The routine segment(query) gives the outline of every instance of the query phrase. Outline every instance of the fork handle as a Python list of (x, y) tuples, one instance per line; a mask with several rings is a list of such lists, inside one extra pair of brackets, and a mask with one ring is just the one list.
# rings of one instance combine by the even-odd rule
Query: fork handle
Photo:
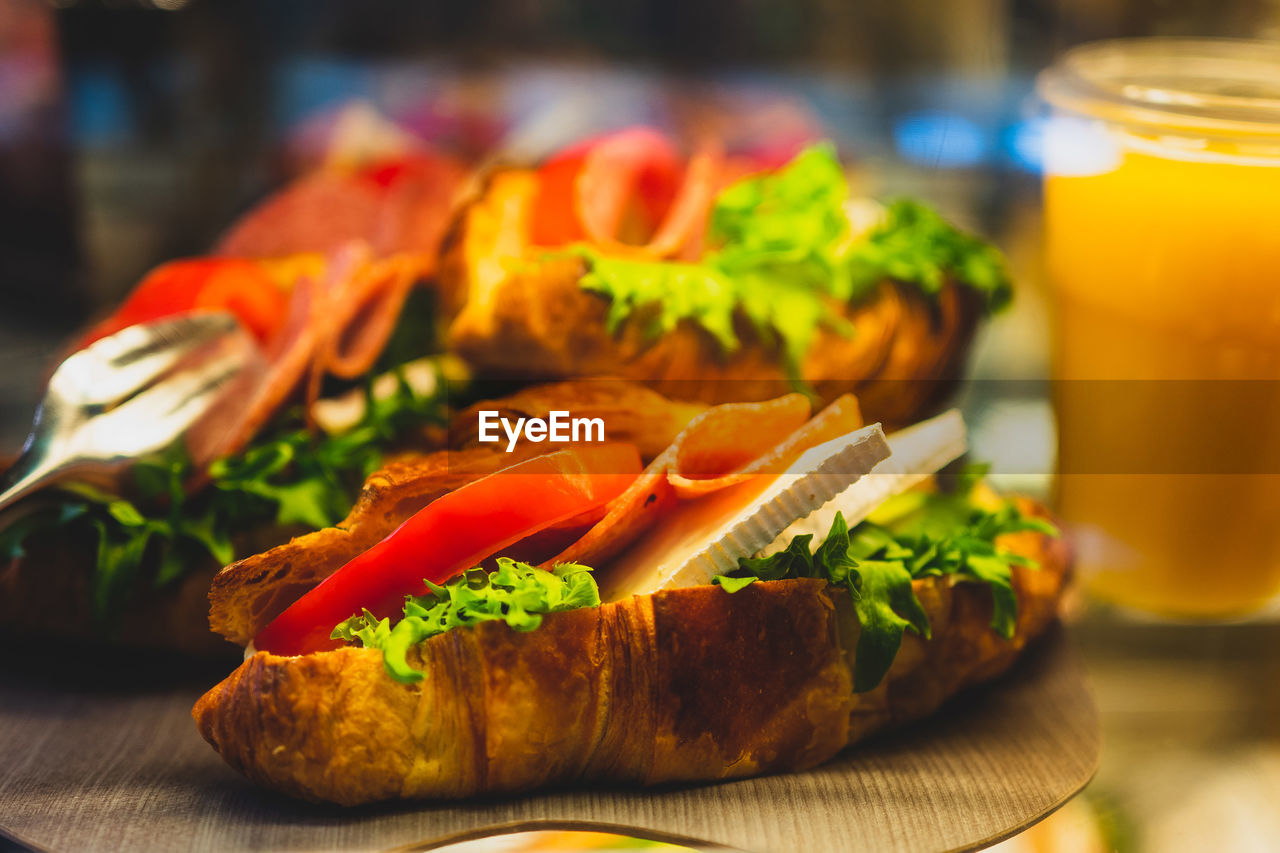
[(60, 467), (41, 453), (34, 452), (28, 447), (9, 469), (0, 476), (0, 512), (23, 497), (44, 485)]

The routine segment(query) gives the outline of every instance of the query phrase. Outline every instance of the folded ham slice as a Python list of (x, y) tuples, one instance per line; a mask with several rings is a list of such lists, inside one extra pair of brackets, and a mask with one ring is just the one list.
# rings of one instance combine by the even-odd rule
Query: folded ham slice
[(219, 255), (241, 257), (277, 257), (304, 252), (332, 252), (353, 239), (364, 239), (379, 256), (406, 251), (434, 259), (450, 217), (455, 197), (467, 175), (464, 165), (445, 156), (416, 153), (361, 166), (356, 169), (328, 168), (303, 176), (258, 204), (227, 230), (214, 251)]

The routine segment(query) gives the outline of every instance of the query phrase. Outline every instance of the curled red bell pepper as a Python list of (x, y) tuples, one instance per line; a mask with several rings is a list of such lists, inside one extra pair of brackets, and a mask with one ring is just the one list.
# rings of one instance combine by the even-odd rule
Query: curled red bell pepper
[(225, 310), (236, 316), (249, 332), (265, 343), (280, 328), (288, 312), (288, 295), (259, 262), (234, 258), (194, 258), (169, 262), (154, 269), (137, 285), (126, 300), (113, 314), (93, 328), (80, 343), (82, 347), (130, 326), (194, 310)]

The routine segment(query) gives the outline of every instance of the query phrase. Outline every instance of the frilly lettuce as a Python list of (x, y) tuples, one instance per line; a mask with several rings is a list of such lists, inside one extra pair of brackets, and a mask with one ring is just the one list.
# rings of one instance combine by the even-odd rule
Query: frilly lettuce
[(928, 618), (912, 587), (912, 580), (951, 574), (990, 587), (993, 598), (992, 628), (1005, 639), (1011, 638), (1016, 627), (1017, 603), (1011, 576), (1013, 566), (1035, 567), (1030, 559), (997, 547), (996, 538), (1025, 530), (1056, 536), (1058, 531), (1045, 521), (1024, 516), (1012, 502), (1004, 503), (990, 510), (973, 503), (967, 485), (954, 493), (908, 492), (890, 499), (868, 520), (849, 530), (842, 515), (838, 513), (824, 542), (812, 552), (810, 535), (796, 536), (785, 550), (763, 558), (743, 558), (738, 572), (717, 581), (728, 591), (750, 579), (772, 580), (801, 577), (821, 578), (848, 589), (862, 630), (855, 653), (855, 690), (862, 692), (875, 688), (888, 672), (907, 628), (925, 638), (931, 637)]
[(332, 638), (382, 651), (385, 670), (400, 682), (410, 683), (422, 680), (423, 673), (409, 664), (407, 658), (410, 648), (427, 639), (455, 628), (471, 626), (486, 621), (503, 621), (514, 630), (531, 631), (539, 627), (545, 614), (600, 605), (598, 588), (587, 567), (576, 564), (561, 564), (549, 571), (507, 558), (498, 558), (496, 571), (473, 569), (441, 586), (427, 581), (428, 595), (406, 597), (402, 617), (393, 626), (389, 618), (379, 619), (367, 610), (340, 623), (332, 633)]
[(709, 248), (697, 263), (653, 262), (607, 256), (583, 244), (569, 247), (589, 264), (579, 286), (609, 298), (608, 326), (612, 332), (633, 318), (650, 337), (671, 331), (682, 321), (692, 322), (710, 334), (727, 353), (739, 347), (734, 320), (739, 311), (766, 343), (778, 346), (790, 375), (798, 380), (800, 365), (821, 325), (848, 336), (853, 330), (833, 306), (867, 297), (881, 281), (892, 280), (915, 286), (929, 296), (937, 295), (949, 278), (979, 293), (988, 311), (1000, 310), (1011, 300), (1012, 288), (1001, 252), (993, 246), (954, 227), (929, 207), (907, 199), (889, 202), (880, 221), (864, 233), (854, 234), (844, 207), (851, 199), (844, 173), (832, 147), (818, 144), (807, 148), (777, 172), (745, 178), (723, 190), (713, 204), (706, 237)]

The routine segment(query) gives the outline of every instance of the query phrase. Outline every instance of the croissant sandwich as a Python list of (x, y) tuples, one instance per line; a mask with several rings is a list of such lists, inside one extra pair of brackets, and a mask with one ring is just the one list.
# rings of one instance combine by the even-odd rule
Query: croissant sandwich
[[(961, 689), (995, 677), (1054, 619), (1068, 569), (1068, 551), (1042, 509), (1030, 501), (999, 498), (969, 469), (933, 474), (964, 453), (964, 425), (954, 411), (886, 436), (878, 425), (864, 426), (856, 400), (844, 395), (812, 415), (808, 398), (794, 394), (758, 403), (719, 404), (696, 413), (662, 449), (641, 451), (637, 417), (621, 421), (626, 441), (576, 442), (511, 456), (484, 443), (423, 456), (373, 474), (348, 521), (231, 565), (218, 575), (210, 594), (213, 629), (248, 647), (243, 664), (198, 701), (192, 713), (202, 734), (230, 765), (255, 782), (303, 799), (353, 805), (397, 798), (451, 799), (585, 781), (631, 784), (717, 780), (813, 767), (876, 731), (926, 716)], [(679, 405), (653, 395), (655, 421), (670, 424)], [(552, 393), (572, 396), (572, 383)]]

